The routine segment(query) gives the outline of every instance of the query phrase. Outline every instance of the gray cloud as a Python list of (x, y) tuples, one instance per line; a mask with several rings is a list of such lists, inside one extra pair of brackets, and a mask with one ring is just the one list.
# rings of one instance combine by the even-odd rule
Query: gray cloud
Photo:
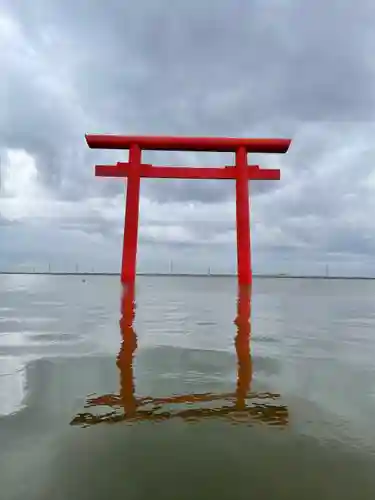
[[(254, 136), (289, 136), (293, 138), (292, 148), (285, 156), (254, 155), (251, 162), (282, 169), (282, 182), (253, 183), (252, 187), (254, 211), (269, 233), (258, 245), (272, 245), (276, 255), (284, 248), (291, 252), (298, 242), (316, 249), (317, 254), (336, 251), (372, 254), (374, 247), (370, 232), (375, 229), (366, 216), (371, 208), (374, 186), (369, 180), (373, 172), (374, 65), (372, 56), (375, 42), (372, 26), (375, 4), (369, 0), (354, 2), (317, 0), (313, 2), (281, 1), (216, 1), (213, 9), (211, 3), (158, 0), (131, 2), (127, 0), (116, 0), (94, 4), (87, 0), (64, 1), (50, 0), (3, 0), (0, 7), (0, 61), (3, 77), (0, 82), (0, 150), (22, 149), (35, 158), (40, 182), (58, 199), (77, 201), (94, 195), (109, 199), (124, 191), (124, 184), (118, 180), (94, 179), (92, 166), (96, 163), (114, 162), (127, 156), (120, 152), (88, 151), (83, 137), (86, 132), (145, 134)], [(142, 195), (161, 204), (199, 202), (214, 205), (234, 198), (234, 182), (150, 180), (142, 184)], [(100, 234), (112, 241), (118, 234), (118, 224), (95, 211), (89, 221), (86, 215), (73, 220), (61, 218), (59, 227), (71, 232), (82, 230), (88, 234)], [(148, 153), (144, 160), (158, 163), (203, 165), (232, 163), (231, 155), (192, 155)], [(194, 242), (230, 231), (227, 222), (199, 224), (182, 220), (181, 224)], [(142, 236), (144, 244), (158, 240), (150, 234)], [(153, 223), (163, 225), (163, 220)]]

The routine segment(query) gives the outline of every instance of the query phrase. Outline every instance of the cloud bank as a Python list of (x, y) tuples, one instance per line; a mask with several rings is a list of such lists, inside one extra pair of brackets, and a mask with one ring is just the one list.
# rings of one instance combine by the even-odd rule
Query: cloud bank
[[(374, 1), (243, 1), (189, 2), (161, 0), (147, 1), (110, 0), (106, 2), (43, 0), (3, 0), (0, 4), (0, 145), (1, 167), (0, 226), (0, 269), (46, 269), (73, 270), (77, 263), (84, 270), (118, 271), (120, 264), (124, 209), (124, 181), (94, 178), (93, 164), (119, 161), (124, 153), (87, 150), (84, 133), (98, 133), (288, 137), (294, 141), (287, 155), (253, 155), (250, 162), (282, 169), (282, 180), (277, 182), (254, 182), (251, 186), (253, 256), (255, 272), (323, 273), (328, 263), (333, 274), (373, 274), (375, 193), (374, 144), (375, 64), (374, 60), (375, 36), (372, 28), (375, 6)], [(144, 180), (142, 185), (139, 269), (145, 271), (167, 271), (172, 258), (175, 271), (232, 272), (236, 269), (234, 186), (233, 181)], [(231, 154), (144, 153), (145, 161), (160, 164), (223, 165), (233, 163)]]

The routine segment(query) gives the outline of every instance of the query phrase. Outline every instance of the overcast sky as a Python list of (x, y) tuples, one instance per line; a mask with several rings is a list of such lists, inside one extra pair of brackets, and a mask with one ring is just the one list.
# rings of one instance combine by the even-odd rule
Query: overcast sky
[[(154, 134), (292, 138), (292, 146), (286, 155), (254, 155), (249, 161), (267, 167), (279, 167), (282, 172), (281, 181), (251, 183), (251, 210), (254, 271), (263, 272), (324, 273), (328, 263), (331, 274), (375, 274), (375, 2), (371, 0), (136, 0), (73, 0), (0, 0), (0, 145), (1, 169), (0, 226), (0, 269), (45, 269), (74, 270), (76, 262), (82, 270), (119, 271), (123, 228), (125, 183), (120, 179), (94, 178), (93, 164), (126, 159), (127, 152), (89, 150), (85, 142), (84, 133)], [(236, 270), (234, 181), (143, 180), (141, 190), (139, 271), (168, 271), (171, 258), (176, 272), (196, 271), (231, 272)], [(231, 154), (145, 153), (144, 160), (158, 164), (225, 165), (234, 162)]]

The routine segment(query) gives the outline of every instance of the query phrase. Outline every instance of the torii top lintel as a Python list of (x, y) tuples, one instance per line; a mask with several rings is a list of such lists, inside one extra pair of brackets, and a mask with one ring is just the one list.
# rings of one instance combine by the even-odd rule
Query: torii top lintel
[(248, 138), (237, 138), (197, 137), (178, 137), (156, 136), (130, 136), (114, 135), (86, 134), (85, 138), (88, 145), (91, 149), (130, 149), (131, 145), (136, 145), (142, 150), (187, 151), (228, 152), (234, 152), (243, 146), (248, 152), (261, 153), (286, 153), (291, 143), (291, 139)]

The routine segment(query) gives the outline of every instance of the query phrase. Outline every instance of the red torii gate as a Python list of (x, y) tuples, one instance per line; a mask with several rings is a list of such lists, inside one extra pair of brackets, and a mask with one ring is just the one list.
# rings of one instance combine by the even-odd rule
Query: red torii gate
[[(236, 218), (237, 240), (237, 260), (238, 280), (240, 285), (248, 285), (252, 282), (250, 240), (249, 193), (248, 180), (280, 180), (280, 169), (262, 169), (257, 165), (248, 165), (247, 156), (248, 152), (261, 153), (286, 153), (291, 143), (290, 139), (223, 138), (146, 136), (129, 136), (89, 134), (85, 136), (88, 146), (93, 149), (129, 149), (129, 162), (119, 162), (115, 165), (96, 165), (94, 175), (102, 177), (127, 177), (127, 189), (121, 279), (122, 283), (129, 283), (134, 282), (136, 274), (136, 264), (139, 212), (140, 178), (197, 179), (234, 179), (236, 183)], [(142, 150), (227, 152), (235, 152), (235, 166), (197, 168), (178, 166), (156, 166), (141, 163)]]

